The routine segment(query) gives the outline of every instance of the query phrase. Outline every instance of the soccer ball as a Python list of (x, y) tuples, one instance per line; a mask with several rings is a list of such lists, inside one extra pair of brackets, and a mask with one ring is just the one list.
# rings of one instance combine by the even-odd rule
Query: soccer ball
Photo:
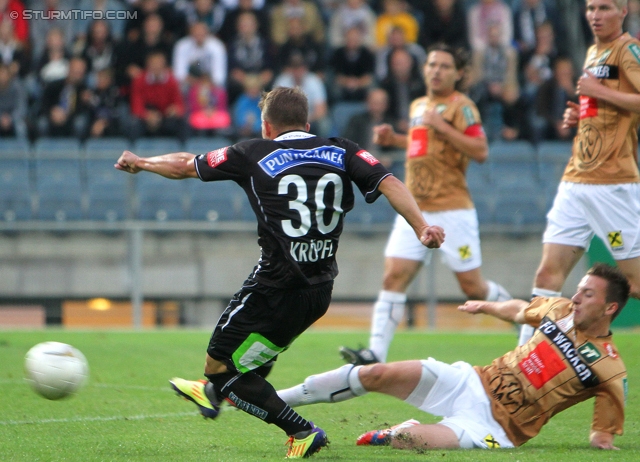
[(88, 364), (84, 355), (77, 349), (67, 344), (58, 342), (45, 342), (36, 345), (27, 352), (25, 359), (25, 374), (32, 387), (37, 393), (46, 398), (52, 400), (60, 399), (76, 393), (85, 383), (89, 374)]

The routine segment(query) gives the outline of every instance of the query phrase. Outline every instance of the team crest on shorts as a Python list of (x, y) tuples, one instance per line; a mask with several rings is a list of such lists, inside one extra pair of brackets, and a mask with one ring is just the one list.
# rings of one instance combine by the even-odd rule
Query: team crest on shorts
[(495, 440), (495, 438), (490, 434), (488, 434), (488, 435), (484, 437), (484, 441), (489, 449), (496, 449), (500, 448), (500, 446), (499, 442)]
[(458, 248), (459, 255), (462, 260), (466, 260), (472, 257), (472, 253), (469, 245), (464, 245)]
[(625, 246), (624, 245), (622, 234), (622, 231), (612, 231), (608, 233), (608, 240), (610, 245), (612, 249), (620, 249)]

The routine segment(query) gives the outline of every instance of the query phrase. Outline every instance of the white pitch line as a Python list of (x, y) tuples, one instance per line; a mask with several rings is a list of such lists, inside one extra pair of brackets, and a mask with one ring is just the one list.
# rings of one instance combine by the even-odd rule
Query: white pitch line
[(4, 426), (15, 425), (44, 424), (57, 423), (90, 422), (104, 422), (122, 420), (139, 420), (159, 418), (180, 417), (197, 415), (197, 413), (191, 412), (182, 412), (180, 413), (152, 414), (146, 414), (130, 416), (93, 417), (81, 417), (58, 419), (23, 420), (19, 421), (15, 420), (5, 421), (0, 421), (0, 425), (6, 425)]

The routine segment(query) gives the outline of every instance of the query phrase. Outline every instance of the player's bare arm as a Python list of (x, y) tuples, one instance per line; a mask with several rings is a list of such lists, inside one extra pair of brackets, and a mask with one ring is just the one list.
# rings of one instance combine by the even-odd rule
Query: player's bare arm
[(516, 299), (500, 302), (491, 302), (480, 300), (470, 300), (459, 306), (458, 310), (474, 314), (480, 313), (490, 315), (502, 320), (509, 322), (513, 322), (521, 324), (525, 323), (524, 311), (529, 305), (527, 301)]
[(403, 149), (407, 147), (407, 138), (406, 134), (400, 134), (396, 133), (390, 124), (381, 124), (373, 128), (373, 142), (376, 144), (387, 147), (391, 146)]
[(467, 135), (459, 131), (446, 121), (436, 109), (424, 111), (423, 118), (423, 123), (427, 126), (433, 128), (437, 133), (441, 135), (457, 150), (463, 153), (478, 162), (482, 163), (488, 158), (488, 143), (486, 137), (475, 137)]
[(146, 171), (158, 174), (164, 177), (171, 179), (198, 178), (194, 162), (195, 155), (185, 152), (181, 152), (146, 158), (140, 157), (129, 151), (124, 151), (114, 166), (117, 169), (130, 173), (135, 174), (141, 171)]
[(597, 78), (588, 71), (586, 71), (578, 80), (576, 88), (576, 93), (581, 96), (586, 96), (607, 102), (616, 106), (621, 109), (636, 113), (640, 113), (640, 93), (630, 93), (619, 91), (604, 85), (601, 80)]
[(394, 176), (388, 176), (383, 179), (379, 186), (379, 190), (384, 195), (395, 210), (406, 219), (409, 224), (413, 229), (422, 244), (430, 248), (438, 248), (444, 240), (445, 235), (443, 229), (438, 226), (429, 226), (426, 222), (414, 198), (404, 184)]
[(614, 435), (610, 433), (606, 432), (596, 431), (591, 431), (590, 436), (590, 445), (595, 448), (602, 449), (613, 450), (617, 450), (620, 448), (613, 446)]

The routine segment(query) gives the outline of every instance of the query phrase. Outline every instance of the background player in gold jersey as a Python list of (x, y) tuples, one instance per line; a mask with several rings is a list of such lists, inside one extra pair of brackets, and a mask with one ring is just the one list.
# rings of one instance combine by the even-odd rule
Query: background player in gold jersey
[[(640, 42), (623, 31), (623, 22), (627, 12), (627, 0), (587, 0), (586, 17), (595, 38), (595, 44), (588, 49), (582, 77), (578, 80), (577, 89), (581, 104), (569, 103), (564, 116), (564, 127), (578, 127), (569, 163), (566, 168), (553, 205), (547, 217), (547, 227), (543, 236), (543, 250), (541, 262), (535, 276), (533, 296), (559, 296), (567, 277), (589, 245), (594, 234), (603, 240), (622, 271), (630, 280), (632, 297), (640, 298), (640, 179), (637, 162), (638, 129), (640, 122)], [(523, 326), (519, 343), (523, 344), (532, 333), (531, 327)]]
[[(424, 70), (427, 95), (412, 101), (410, 108), (410, 128), (408, 134), (397, 134), (389, 124), (374, 126), (374, 142), (382, 145), (406, 148), (406, 183), (428, 222), (437, 224), (447, 230), (447, 238), (441, 247), (447, 264), (453, 271), (464, 294), (470, 299), (503, 300), (511, 298), (503, 287), (494, 282), (485, 280), (481, 273), (481, 254), (477, 215), (467, 187), (465, 175), (469, 161), (485, 162), (488, 155), (488, 145), (477, 108), (471, 99), (456, 89), (463, 77), (466, 63), (463, 54), (445, 45), (437, 45), (430, 48)], [(384, 362), (396, 328), (404, 314), (407, 288), (415, 277), (428, 254), (411, 234), (411, 229), (403, 218), (397, 217), (385, 251), (385, 263), (382, 289), (374, 306), (369, 347), (357, 350), (341, 346), (340, 351), (345, 360), (354, 364), (366, 364), (379, 361)]]
[(474, 314), (485, 313), (507, 321), (531, 324), (539, 329), (529, 341), (483, 367), (457, 362), (450, 365), (433, 359), (408, 361), (362, 366), (346, 365), (332, 371), (308, 377), (304, 383), (277, 393), (291, 407), (321, 402), (338, 402), (373, 391), (394, 396), (425, 412), (444, 417), (439, 423), (422, 425), (412, 419), (389, 429), (368, 432), (358, 438), (358, 445), (378, 445), (391, 444), (398, 448), (438, 449), (443, 448), (506, 448), (521, 445), (538, 434), (543, 426), (556, 414), (580, 402), (595, 397), (593, 417), (589, 437), (591, 446), (602, 449), (617, 449), (613, 444), (615, 434), (622, 434), (627, 375), (625, 367), (612, 340), (610, 324), (623, 308), (629, 298), (629, 282), (618, 268), (600, 263), (593, 266), (582, 279), (572, 299), (538, 297), (531, 301), (513, 300), (502, 302), (468, 301), (458, 309)]

